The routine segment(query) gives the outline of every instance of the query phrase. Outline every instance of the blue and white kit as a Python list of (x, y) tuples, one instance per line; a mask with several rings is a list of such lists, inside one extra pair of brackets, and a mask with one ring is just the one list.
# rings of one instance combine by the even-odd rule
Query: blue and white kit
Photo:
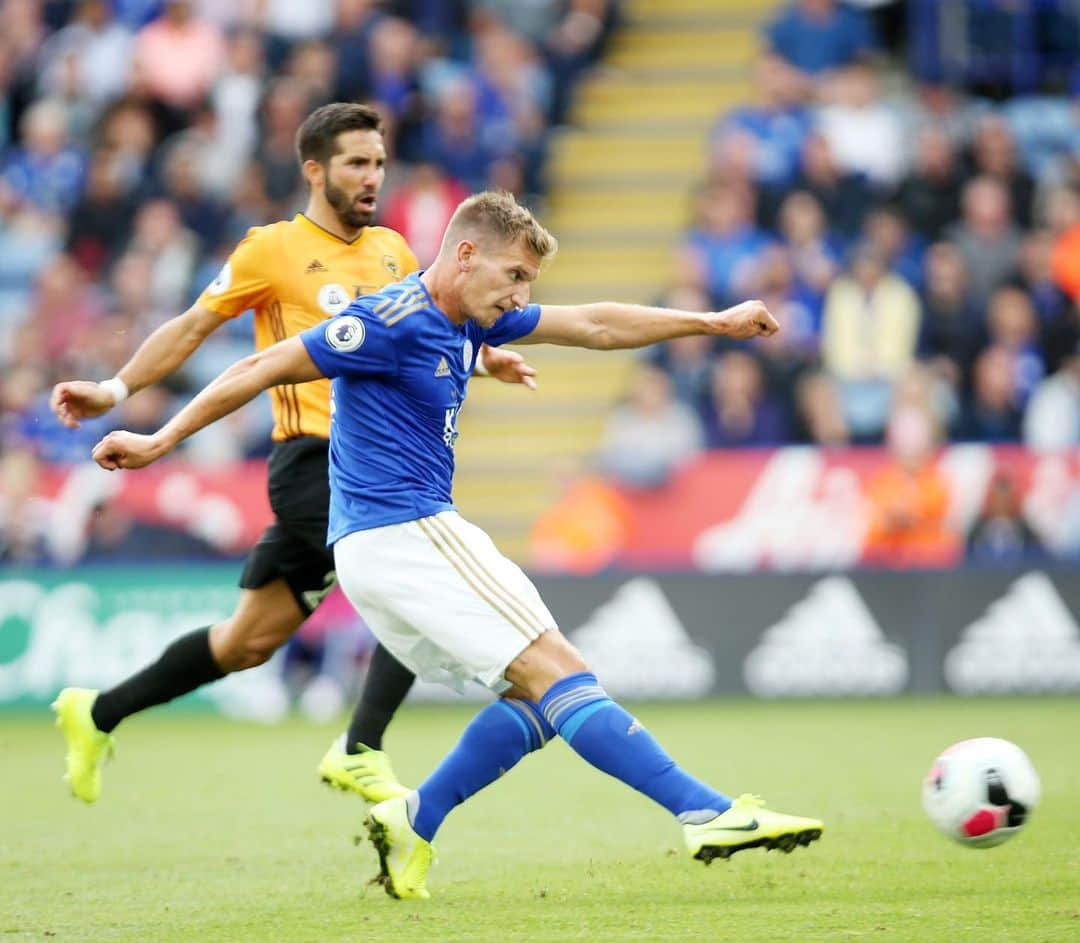
[(299, 335), (318, 370), (333, 380), (330, 462), (331, 498), (328, 543), (334, 546), (338, 583), (379, 639), (404, 665), (423, 678), (453, 685), (472, 678), (497, 691), (505, 689), (504, 670), (531, 641), (556, 624), (533, 585), (517, 565), (502, 555), (483, 531), (460, 518), (451, 499), (457, 420), (480, 346), (506, 344), (533, 332), (541, 315), (537, 304), (507, 312), (487, 330), (471, 320), (457, 327), (435, 305), (417, 274), (379, 292), (358, 298), (339, 316)]

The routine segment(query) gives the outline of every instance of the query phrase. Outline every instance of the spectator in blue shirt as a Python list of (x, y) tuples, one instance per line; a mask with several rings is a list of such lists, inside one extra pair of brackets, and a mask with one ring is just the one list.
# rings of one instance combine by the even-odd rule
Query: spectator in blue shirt
[(766, 39), (771, 49), (793, 65), (804, 72), (814, 75), (851, 63), (875, 51), (877, 44), (870, 22), (864, 13), (839, 3), (835, 0), (797, 0), (787, 5), (766, 30)]
[(54, 102), (46, 100), (34, 104), (24, 114), (20, 123), (22, 146), (14, 150), (4, 170), (4, 180), (19, 197), (39, 209), (51, 212), (68, 212), (73, 208), (81, 193), (85, 171), (85, 159), (81, 152), (69, 146), (67, 121), (62, 106)]
[(1025, 518), (1020, 493), (1014, 480), (1008, 473), (998, 473), (991, 482), (984, 506), (966, 539), (966, 559), (977, 564), (998, 565), (1021, 565), (1046, 560), (1046, 552), (1040, 539)]
[(482, 189), (486, 185), (492, 165), (499, 156), (483, 139), (478, 122), (475, 85), (464, 78), (447, 83), (439, 95), (436, 114), (424, 124), (423, 151), (430, 161), (436, 164), (449, 176), (472, 190)]
[(758, 184), (786, 188), (790, 186), (799, 172), (802, 148), (811, 127), (811, 117), (802, 103), (804, 85), (791, 67), (778, 56), (766, 53), (759, 58), (755, 68), (755, 86), (759, 99), (758, 103), (734, 109), (720, 117), (710, 134), (710, 165), (723, 173), (730, 148), (744, 146), (750, 149), (750, 171)]
[(731, 350), (724, 353), (715, 364), (712, 375), (709, 400), (703, 405), (702, 416), (707, 445), (711, 448), (747, 447), (773, 445), (786, 441), (791, 433), (781, 404), (767, 391), (764, 374), (758, 361), (750, 354), (740, 350)]
[(752, 187), (740, 181), (724, 181), (710, 185), (702, 195), (697, 225), (689, 234), (684, 247), (703, 285), (716, 305), (725, 306), (730, 299), (743, 294), (754, 274), (756, 263), (764, 249), (774, 242), (770, 237), (754, 225), (754, 192)]

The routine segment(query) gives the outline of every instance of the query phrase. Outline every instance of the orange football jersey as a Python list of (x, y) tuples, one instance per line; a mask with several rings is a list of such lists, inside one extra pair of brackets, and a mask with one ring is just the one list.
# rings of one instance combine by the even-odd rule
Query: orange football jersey
[[(251, 229), (234, 250), (213, 282), (202, 293), (197, 302), (222, 317), (235, 317), (253, 308), (256, 348), (260, 350), (341, 313), (358, 296), (375, 292), (415, 271), (419, 264), (403, 237), (394, 230), (375, 226), (365, 227), (356, 239), (348, 243), (299, 213), (293, 219)], [(273, 440), (278, 441), (302, 435), (329, 437), (330, 380), (317, 380), (310, 383), (272, 387), (271, 392), (274, 421)]]

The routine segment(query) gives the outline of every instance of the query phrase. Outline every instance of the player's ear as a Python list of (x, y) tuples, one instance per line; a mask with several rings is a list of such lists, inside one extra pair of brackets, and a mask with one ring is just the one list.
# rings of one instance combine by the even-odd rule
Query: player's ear
[(457, 244), (456, 251), (456, 257), (459, 271), (464, 272), (468, 272), (472, 266), (476, 253), (476, 244), (468, 240), (462, 240)]
[(302, 163), (302, 173), (309, 187), (313, 189), (325, 185), (326, 169), (321, 162), (312, 159), (308, 159)]

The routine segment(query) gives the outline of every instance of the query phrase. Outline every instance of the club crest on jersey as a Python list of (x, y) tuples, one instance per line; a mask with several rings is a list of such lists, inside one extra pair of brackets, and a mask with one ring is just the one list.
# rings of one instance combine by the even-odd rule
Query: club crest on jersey
[(471, 370), (473, 361), (474, 347), (472, 341), (466, 338), (462, 350), (462, 356), (463, 366), (466, 372)]
[(231, 266), (229, 262), (225, 262), (218, 274), (208, 286), (206, 292), (211, 295), (219, 295), (225, 292), (231, 284), (232, 278)]
[(385, 268), (396, 278), (401, 278), (400, 267), (396, 259), (390, 255), (384, 255), (382, 260)]
[(317, 301), (320, 308), (332, 316), (336, 316), (346, 309), (352, 300), (345, 286), (335, 283), (329, 283), (322, 286), (318, 292)]
[(360, 319), (354, 316), (343, 316), (332, 321), (328, 324), (325, 333), (326, 339), (330, 346), (340, 352), (350, 352), (359, 348), (364, 342), (366, 331), (364, 324)]

